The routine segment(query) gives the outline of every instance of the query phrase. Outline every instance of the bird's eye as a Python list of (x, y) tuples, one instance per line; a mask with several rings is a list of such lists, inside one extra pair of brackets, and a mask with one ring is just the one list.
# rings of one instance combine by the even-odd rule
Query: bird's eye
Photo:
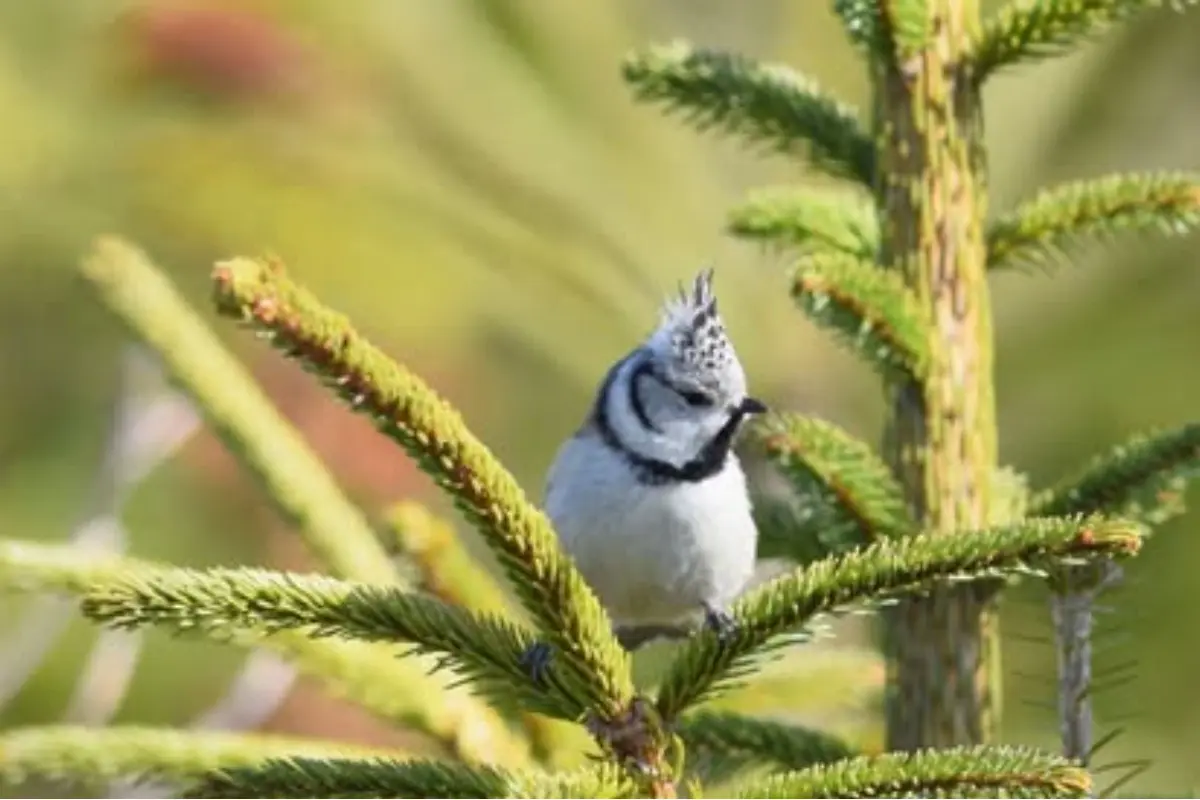
[(689, 406), (696, 407), (708, 407), (713, 405), (713, 401), (710, 396), (702, 392), (691, 390), (682, 390), (679, 394)]

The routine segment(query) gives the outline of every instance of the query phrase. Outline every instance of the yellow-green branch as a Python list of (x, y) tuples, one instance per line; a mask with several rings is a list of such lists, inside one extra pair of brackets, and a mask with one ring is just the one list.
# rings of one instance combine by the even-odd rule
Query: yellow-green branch
[(738, 786), (738, 796), (747, 798), (890, 797), (954, 797), (963, 798), (1022, 797), (1087, 797), (1092, 781), (1087, 772), (1062, 758), (1025, 749), (1001, 747), (962, 747), (909, 753), (891, 753), (845, 760), (796, 772), (779, 774)]
[(846, 542), (845, 549), (884, 538), (896, 538), (917, 532), (916, 523), (912, 520), (901, 489), (888, 467), (867, 444), (828, 422), (797, 414), (773, 414), (752, 429), (754, 440), (769, 461), (788, 478), (796, 492), (807, 499), (821, 517), (823, 541)]
[(456, 502), (458, 506), (479, 529), (509, 575), (524, 606), (538, 622), (558, 653), (554, 667), (603, 717), (616, 718), (627, 708), (634, 695), (628, 656), (612, 634), (611, 623), (602, 606), (563, 551), (546, 516), (529, 502), (514, 478), (467, 428), (460, 415), (428, 386), (363, 338), (343, 316), (326, 308), (309, 292), (288, 280), (280, 263), (240, 259), (219, 263), (214, 272), (215, 299), (219, 311), (269, 335), (273, 344), (316, 374), (353, 408), (370, 417), (381, 431), (400, 443)]
[(423, 506), (413, 501), (403, 501), (390, 506), (384, 517), (384, 522), (399, 554), (414, 564), (423, 589), (446, 602), (476, 612), (502, 614), (510, 612), (512, 608), (501, 586), (470, 554), (449, 522), (436, 516)]
[(870, 186), (875, 175), (875, 155), (871, 139), (858, 120), (857, 111), (819, 88), (814, 82), (783, 65), (758, 63), (741, 56), (699, 49), (680, 41), (631, 54), (623, 64), (623, 76), (641, 100), (657, 102), (681, 114), (699, 129), (718, 128), (749, 142), (758, 142), (787, 154), (805, 153), (814, 165)]
[(174, 382), (194, 400), (210, 426), (264, 488), (268, 497), (285, 517), (296, 526), (315, 553), (335, 574), (346, 578), (382, 583), (397, 579), (389, 559), (378, 542), (364, 514), (346, 499), (332, 476), (294, 428), (284, 420), (245, 368), (226, 350), (204, 322), (141, 251), (115, 238), (101, 239), (81, 269), (111, 311), (141, 340), (155, 350)]
[(269, 633), (300, 628), (307, 635), (416, 645), (418, 651), (437, 655), (441, 663), (455, 667), (497, 701), (519, 700), (527, 707), (575, 720), (586, 710), (581, 701), (555, 685), (536, 688), (519, 660), (534, 639), (531, 631), (493, 616), (479, 616), (421, 594), (404, 592), (393, 587), (347, 582), (325, 577), (244, 568), (199, 570), (175, 569), (117, 577), (83, 593), (82, 611), (89, 617), (116, 628), (126, 629), (159, 624), (180, 633), (195, 632), (213, 636), (244, 629)]
[(740, 599), (733, 612), (739, 623), (733, 638), (724, 642), (708, 632), (687, 641), (660, 684), (658, 699), (659, 714), (671, 721), (687, 707), (719, 691), (752, 669), (752, 658), (776, 636), (798, 630), (817, 615), (929, 585), (936, 581), (976, 579), (1010, 571), (1049, 567), (1062, 558), (1092, 556), (1128, 556), (1140, 549), (1143, 527), (1125, 520), (1064, 518), (1027, 519), (1018, 525), (963, 532), (951, 537), (929, 534), (882, 541), (867, 548), (822, 560), (763, 585)]
[(1183, 494), (1188, 480), (1200, 473), (1200, 423), (1192, 423), (1173, 430), (1136, 437), (1095, 458), (1083, 470), (1037, 498), (1032, 506), (1035, 514), (1091, 513), (1100, 511), (1142, 519), (1151, 524), (1160, 523), (1182, 509)]
[(804, 190), (777, 187), (755, 191), (729, 213), (727, 229), (733, 235), (767, 245), (794, 249), (802, 253), (830, 251), (872, 262), (876, 257), (879, 245), (879, 225), (875, 208), (861, 192)]
[[(513, 610), (508, 598), (493, 577), (468, 551), (450, 523), (436, 516), (420, 504), (405, 500), (389, 508), (384, 520), (401, 554), (415, 564), (423, 587), (441, 600), (477, 613), (504, 614)], [(579, 727), (550, 717), (534, 713), (524, 713), (522, 722), (538, 759), (562, 768), (578, 760), (587, 742)]]
[[(284, 656), (307, 674), (323, 682), (327, 689), (386, 719), (428, 735), (448, 751), (468, 761), (524, 764), (528, 759), (527, 745), (511, 732), (501, 717), (491, 708), (462, 688), (449, 686), (447, 678), (429, 674), (429, 659), (422, 658), (399, 659), (390, 648), (361, 642), (315, 639), (289, 630), (267, 638), (245, 629), (231, 632), (228, 642), (243, 647), (265, 647)], [(169, 571), (169, 567), (130, 558), (108, 556), (101, 558), (74, 548), (0, 539), (0, 589), (51, 591), (80, 595), (141, 575), (150, 576)]]
[(190, 796), (200, 798), (300, 798), (323, 797), (450, 798), (612, 798), (633, 796), (629, 784), (616, 770), (605, 766), (565, 773), (515, 772), (500, 765), (474, 767), (448, 762), (423, 760), (286, 758), (274, 760), (257, 766), (223, 770), (197, 785)]
[(1171, 172), (1118, 174), (1090, 180), (1068, 183), (1040, 191), (1032, 198), (994, 221), (987, 229), (987, 256), (989, 269), (1028, 265), (1047, 267), (1063, 260), (1080, 241), (1089, 238), (1107, 239), (1124, 232), (1157, 232), (1170, 235), (1185, 235), (1200, 225), (1200, 174)]
[(279, 736), (235, 733), (184, 731), (167, 728), (124, 726), (101, 728), (66, 726), (39, 726), (13, 729), (0, 733), (0, 785), (12, 788), (31, 780), (65, 781), (78, 785), (91, 786), (116, 780), (162, 780), (183, 785), (215, 770), (255, 766), (271, 759), (290, 756), (325, 757), (406, 757), (400, 751), (334, 742)]
[(824, 252), (805, 255), (798, 260), (791, 289), (794, 300), (816, 324), (831, 330), (840, 342), (889, 380), (907, 381), (925, 375), (930, 359), (929, 324), (916, 296), (896, 273), (879, 269), (876, 263), (837, 253)]

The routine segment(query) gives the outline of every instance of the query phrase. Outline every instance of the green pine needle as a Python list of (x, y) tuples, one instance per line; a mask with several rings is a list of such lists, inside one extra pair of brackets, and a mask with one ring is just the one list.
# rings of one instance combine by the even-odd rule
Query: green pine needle
[(628, 55), (623, 67), (623, 76), (632, 86), (638, 99), (661, 103), (670, 111), (681, 113), (701, 131), (715, 128), (788, 155), (807, 155), (814, 165), (831, 173), (853, 179), (870, 188), (875, 174), (875, 147), (872, 138), (861, 125), (856, 110), (821, 90), (815, 83), (783, 65), (757, 63), (742, 56), (694, 48), (686, 42), (677, 42)]
[(544, 689), (534, 687), (519, 658), (533, 640), (532, 632), (499, 618), (476, 614), (431, 598), (390, 587), (340, 581), (322, 576), (281, 573), (248, 568), (199, 570), (176, 569), (117, 578), (83, 593), (82, 612), (90, 618), (114, 628), (129, 629), (150, 625), (164, 625), (179, 633), (199, 632), (213, 637), (245, 628), (266, 633), (300, 629), (314, 636), (413, 644), (418, 652), (432, 653), (479, 686), (496, 703), (521, 703), (527, 709), (575, 720), (583, 713), (585, 700), (558, 685)]
[(1193, 423), (1172, 431), (1138, 436), (1093, 459), (1080, 473), (1042, 495), (1034, 504), (1034, 513), (1041, 515), (1056, 515), (1100, 512), (1132, 518), (1154, 526), (1184, 512), (1184, 497), (1187, 481), (1200, 475), (1200, 423)]
[[(421, 732), (465, 760), (522, 763), (528, 759), (527, 744), (511, 732), (494, 708), (458, 689), (449, 689), (446, 679), (428, 674), (431, 664), (428, 658), (398, 659), (390, 649), (366, 642), (313, 638), (298, 631), (283, 631), (266, 638), (254, 630), (227, 631), (230, 643), (247, 648), (263, 648), (271, 650), (314, 679), (330, 694), (347, 699), (388, 722)], [(54, 591), (79, 596), (115, 583), (123, 585), (138, 575), (149, 583), (173, 568), (128, 557), (98, 556), (81, 548), (0, 538), (0, 590)]]
[(61, 781), (93, 788), (113, 780), (153, 780), (185, 785), (215, 770), (255, 766), (267, 760), (288, 755), (318, 757), (359, 756), (365, 758), (395, 751), (333, 742), (270, 735), (197, 731), (131, 726), (98, 728), (69, 726), (43, 726), (11, 729), (0, 734), (0, 785), (11, 789), (29, 781)]
[(751, 781), (737, 788), (738, 796), (746, 798), (798, 798), (934, 797), (967, 798), (1017, 797), (1025, 798), (1087, 797), (1091, 788), (1091, 779), (1087, 771), (1058, 756), (1023, 748), (988, 746), (969, 746), (907, 753), (890, 753), (861, 757)]
[(195, 798), (459, 798), (500, 798), (509, 796), (505, 771), (488, 765), (470, 766), (456, 763), (425, 760), (396, 760), (382, 759), (360, 760), (287, 758), (273, 760), (252, 768), (223, 770), (198, 783), (187, 796)]
[(288, 279), (280, 262), (237, 259), (217, 264), (213, 274), (217, 310), (268, 336), (272, 344), (316, 375), (333, 392), (405, 449), (452, 499), (497, 556), (521, 602), (555, 652), (553, 672), (605, 720), (623, 715), (634, 698), (629, 655), (616, 640), (606, 611), (562, 548), (547, 516), (530, 501), (514, 477), (465, 425), (460, 414), (419, 378), (367, 341), (342, 315), (322, 305), (311, 293)]
[(689, 759), (736, 760), (743, 763), (767, 764), (773, 768), (794, 770), (855, 756), (855, 750), (837, 737), (810, 728), (755, 718), (731, 712), (699, 712), (685, 716), (675, 728), (686, 746)]
[(929, 16), (926, 0), (834, 0), (833, 7), (841, 19), (851, 41), (867, 52), (874, 60), (890, 61), (897, 57), (906, 59), (927, 45), (929, 37)]
[(999, 525), (1015, 523), (1027, 515), (1031, 494), (1028, 475), (1007, 465), (998, 467), (992, 472), (991, 495), (988, 524)]
[(896, 56), (902, 61), (910, 58), (928, 45), (931, 31), (931, 16), (927, 0), (877, 0), (884, 14), (896, 52)]
[(985, 24), (971, 51), (976, 80), (982, 81), (998, 70), (1022, 62), (1029, 62), (1065, 54), (1084, 42), (1104, 32), (1115, 24), (1131, 18), (1140, 12), (1165, 6), (1173, 6), (1180, 10), (1195, 4), (1196, 0), (1013, 0)]
[(565, 773), (513, 772), (498, 766), (475, 766), (429, 760), (281, 758), (250, 768), (221, 770), (197, 785), (189, 796), (199, 798), (341, 798), (364, 797), (397, 798), (613, 798), (631, 796), (629, 783), (614, 769), (608, 766)]
[[(819, 537), (819, 548), (828, 553), (842, 552), (884, 538), (894, 538), (914, 533), (917, 527), (910, 514), (901, 488), (887, 465), (877, 456), (869, 445), (831, 423), (797, 414), (774, 414), (750, 429), (753, 441), (768, 459), (788, 480), (808, 512), (802, 528)], [(813, 551), (813, 545), (806, 541), (797, 541), (797, 557)], [(791, 549), (787, 543), (778, 543), (771, 550)]]
[(915, 297), (898, 273), (880, 269), (872, 262), (842, 255), (822, 253), (801, 258), (794, 273), (792, 291), (793, 298), (815, 323), (833, 331), (841, 343), (863, 358), (887, 379), (904, 380), (923, 376), (928, 358), (928, 336), (926, 319)]
[(1014, 572), (1044, 569), (1065, 559), (1134, 555), (1140, 546), (1144, 529), (1133, 521), (1098, 518), (1049, 518), (1025, 520), (1018, 524), (945, 536), (932, 533), (881, 541), (869, 547), (824, 559), (767, 583), (742, 597), (733, 609), (738, 629), (726, 643), (711, 632), (703, 632), (685, 643), (660, 684), (657, 708), (664, 719), (672, 720), (691, 705), (717, 693), (753, 669), (753, 658), (780, 635), (800, 630), (815, 617), (902, 592), (918, 590), (939, 580), (974, 580)]
[(884, 32), (880, 16), (880, 0), (834, 0), (833, 5), (834, 10), (841, 19), (849, 39), (867, 53), (876, 54), (885, 54), (890, 45)]
[(805, 565), (830, 555), (851, 549), (863, 543), (845, 538), (845, 534), (854, 532), (843, 528), (830, 531), (824, 523), (831, 510), (820, 497), (809, 495), (798, 495), (792, 492), (780, 493), (757, 490), (751, 487), (752, 516), (759, 534), (757, 555), (760, 560), (782, 558), (799, 565)]
[(1200, 225), (1200, 174), (1178, 173), (1130, 173), (1071, 183), (1040, 192), (1032, 199), (992, 223), (987, 232), (988, 267), (993, 269), (1024, 266), (1047, 267), (1063, 260), (1073, 246), (1086, 237), (1104, 237), (1127, 231), (1156, 231), (1170, 235), (1185, 234)]
[(873, 204), (861, 194), (848, 192), (822, 192), (789, 188), (757, 190), (730, 213), (728, 231), (738, 237), (805, 252), (831, 250), (865, 260), (874, 260), (878, 251), (880, 236), (877, 216)]

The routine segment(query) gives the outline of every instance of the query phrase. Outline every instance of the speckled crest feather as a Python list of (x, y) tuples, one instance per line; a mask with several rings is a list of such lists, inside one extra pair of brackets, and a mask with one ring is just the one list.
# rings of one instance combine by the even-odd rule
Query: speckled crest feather
[(690, 290), (681, 284), (677, 298), (671, 298), (664, 302), (658, 334), (666, 334), (665, 339), (671, 351), (670, 355), (686, 367), (699, 371), (717, 371), (737, 358), (718, 312), (717, 301), (712, 289), (713, 268), (701, 270), (693, 280)]

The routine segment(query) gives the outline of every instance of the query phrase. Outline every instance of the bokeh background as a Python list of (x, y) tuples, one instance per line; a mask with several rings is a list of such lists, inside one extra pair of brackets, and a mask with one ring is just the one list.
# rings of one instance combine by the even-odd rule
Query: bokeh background
[[(679, 37), (794, 65), (853, 102), (867, 103), (866, 78), (827, 3), (798, 0), (620, 0), (552, 4), (535, 0), (161, 0), (157, 2), (9, 0), (0, 11), (0, 533), (48, 541), (63, 540), (86, 518), (106, 446), (126, 339), (75, 272), (95, 235), (116, 232), (143, 245), (206, 316), (210, 264), (227, 255), (277, 253), (298, 277), (451, 399), (535, 496), (556, 444), (576, 426), (604, 369), (652, 325), (657, 298), (702, 265), (714, 263), (723, 307), (754, 386), (771, 403), (821, 415), (874, 440), (880, 432), (882, 406), (874, 378), (809, 325), (786, 300), (783, 260), (723, 234), (723, 214), (749, 187), (811, 180), (803, 165), (754, 153), (634, 103), (619, 77), (619, 60), (634, 46)], [(1200, 401), (1200, 237), (1089, 248), (1057, 277), (1002, 275), (994, 278), (1002, 457), (1043, 485), (1101, 448), (1145, 428), (1195, 419)], [(1154, 13), (1069, 58), (1013, 71), (989, 84), (986, 100), (993, 210), (1003, 210), (1044, 184), (1125, 169), (1200, 168), (1200, 14)], [(1127, 727), (1099, 760), (1152, 759), (1130, 791), (1190, 793), (1200, 784), (1200, 651), (1197, 620), (1200, 516), (1192, 512), (1163, 528), (1110, 599), (1101, 664), (1133, 679), (1099, 694), (1100, 732)], [(28, 677), (19, 669), (30, 615), (48, 610), (30, 599), (3, 597), (0, 617), (0, 727), (67, 719), (185, 725), (219, 700), (242, 668), (238, 652), (149, 634), (134, 660), (95, 661), (96, 631), (74, 620)], [(200, 429), (138, 484), (125, 509), (129, 553), (184, 564), (266, 564), (307, 570), (315, 565), (214, 439)], [(372, 511), (405, 496), (448, 509), (401, 453), (253, 338), (219, 321), (216, 328), (331, 465), (348, 490)], [(1053, 662), (1044, 592), (1030, 584), (1007, 596), (1004, 618), (1004, 740), (1054, 746)], [(264, 716), (263, 728), (371, 742), (397, 741), (398, 735), (301, 680)], [(819, 648), (864, 646), (860, 630), (848, 625), (844, 635), (803, 649), (814, 659)]]

